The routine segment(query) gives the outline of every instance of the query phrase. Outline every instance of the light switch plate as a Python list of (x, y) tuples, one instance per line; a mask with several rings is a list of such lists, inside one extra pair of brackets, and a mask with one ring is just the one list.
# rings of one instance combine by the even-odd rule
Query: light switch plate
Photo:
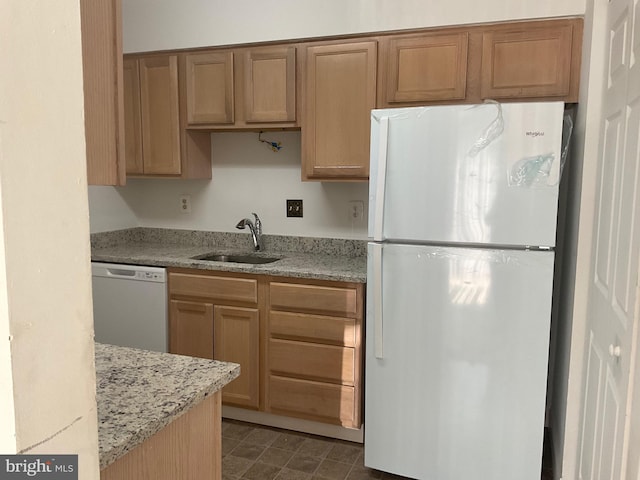
[(303, 217), (303, 202), (301, 199), (297, 200), (292, 200), (288, 199), (286, 202), (287, 209), (286, 214), (287, 217)]

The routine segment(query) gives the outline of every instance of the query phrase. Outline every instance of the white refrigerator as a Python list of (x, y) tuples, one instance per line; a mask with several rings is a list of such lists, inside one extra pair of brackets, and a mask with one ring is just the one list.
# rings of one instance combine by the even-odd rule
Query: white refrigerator
[(541, 471), (559, 177), (561, 173), (564, 104), (560, 102), (421, 107), (372, 111), (366, 338), (365, 395), (365, 466), (421, 480), (539, 480)]

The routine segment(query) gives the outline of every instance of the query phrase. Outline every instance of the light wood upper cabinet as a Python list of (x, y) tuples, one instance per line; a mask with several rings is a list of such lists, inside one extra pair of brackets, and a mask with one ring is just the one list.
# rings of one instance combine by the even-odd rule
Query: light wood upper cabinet
[(121, 13), (120, 0), (106, 0), (98, 2), (87, 0), (80, 1), (82, 41), (84, 98), (85, 131), (88, 183), (94, 185), (125, 185), (125, 168), (123, 102)]
[(188, 126), (207, 124), (232, 124), (234, 120), (234, 79), (233, 72), (234, 56), (233, 52), (215, 52), (211, 53), (191, 54), (186, 55), (186, 78), (187, 122)]
[(243, 129), (288, 128), (296, 126), (296, 46), (287, 46), (243, 48), (185, 55), (187, 129), (226, 130)]
[(582, 22), (577, 20), (540, 22), (536, 25), (523, 27), (513, 26), (484, 32), (482, 42), (482, 59), (481, 94), (482, 98), (506, 99), (511, 98), (546, 97), (557, 97), (566, 101), (577, 101), (577, 85), (579, 73), (580, 42), (576, 38), (581, 39)]
[(185, 82), (180, 80), (179, 60), (177, 55), (128, 55), (124, 60), (123, 76), (124, 94), (124, 137), (127, 171), (127, 175), (187, 178), (211, 178), (211, 149), (209, 136), (204, 132), (189, 132), (185, 130), (180, 84)]
[(375, 41), (307, 46), (304, 73), (302, 145), (303, 180), (367, 180), (369, 172), (370, 110), (376, 107), (376, 65), (377, 45)]
[(391, 107), (401, 104), (419, 103), (448, 100), (464, 100), (466, 92), (468, 37), (467, 31), (453, 34), (429, 34), (383, 37), (380, 41), (379, 89), (378, 107)]
[(125, 128), (124, 135), (126, 166), (126, 174), (140, 174), (144, 173), (142, 150), (142, 131), (139, 82), (140, 82), (139, 68), (138, 61), (134, 59), (124, 59), (123, 66), (124, 104), (124, 122)]
[(143, 151), (144, 174), (174, 174), (179, 175), (181, 171), (180, 152), (180, 136), (178, 90), (178, 67), (176, 55), (144, 58), (139, 60), (140, 76), (140, 87)]
[(244, 52), (243, 92), (245, 120), (247, 123), (274, 122), (296, 122), (296, 47), (290, 46), (288, 47), (271, 47), (250, 49)]

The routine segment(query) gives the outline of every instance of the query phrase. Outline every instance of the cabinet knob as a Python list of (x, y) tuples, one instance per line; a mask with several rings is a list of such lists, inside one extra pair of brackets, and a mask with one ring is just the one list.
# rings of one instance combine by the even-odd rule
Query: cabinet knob
[(609, 347), (609, 355), (612, 357), (616, 358), (620, 358), (621, 354), (621, 347), (619, 346), (615, 346), (612, 344), (610, 344)]

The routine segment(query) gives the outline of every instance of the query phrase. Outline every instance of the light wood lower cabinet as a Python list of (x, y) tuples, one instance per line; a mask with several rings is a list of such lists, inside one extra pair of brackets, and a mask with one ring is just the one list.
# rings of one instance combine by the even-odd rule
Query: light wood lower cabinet
[(241, 372), (238, 378), (222, 389), (222, 400), (225, 404), (247, 408), (258, 409), (260, 405), (260, 310), (258, 306), (258, 278), (246, 276), (239, 277), (207, 272), (183, 270), (169, 270), (169, 293), (170, 297), (169, 320), (170, 352), (180, 354), (232, 362), (240, 364)]
[(364, 293), (364, 284), (287, 278), (185, 269), (169, 268), (170, 318), (170, 351), (174, 353), (211, 358), (238, 363), (241, 367), (241, 375), (222, 390), (223, 404), (358, 429), (361, 424), (362, 382), (362, 336)]
[(331, 383), (312, 381), (289, 377), (283, 377), (272, 375), (269, 380), (269, 407), (271, 412), (284, 415), (299, 417), (316, 421), (356, 428), (360, 427), (359, 416), (354, 415), (359, 409), (360, 399), (355, 388)]
[(214, 306), (214, 359), (237, 363), (241, 365), (241, 373), (240, 377), (223, 389), (223, 400), (226, 403), (258, 409), (259, 405), (259, 312), (257, 308), (232, 307), (228, 306)]
[(266, 410), (272, 413), (297, 417), (358, 429), (361, 423), (362, 339), (363, 306), (364, 298), (363, 285), (332, 282), (291, 281), (271, 281), (269, 285), (266, 402)]
[(193, 302), (171, 300), (169, 312), (170, 332), (170, 353), (213, 359), (214, 355), (214, 344), (213, 340), (214, 330), (214, 313), (213, 305), (209, 303)]
[(100, 472), (100, 480), (141, 480), (146, 479), (161, 480), (194, 479), (218, 480), (222, 479), (221, 413), (220, 392), (214, 392), (193, 408), (174, 420), (161, 430), (130, 451)]

